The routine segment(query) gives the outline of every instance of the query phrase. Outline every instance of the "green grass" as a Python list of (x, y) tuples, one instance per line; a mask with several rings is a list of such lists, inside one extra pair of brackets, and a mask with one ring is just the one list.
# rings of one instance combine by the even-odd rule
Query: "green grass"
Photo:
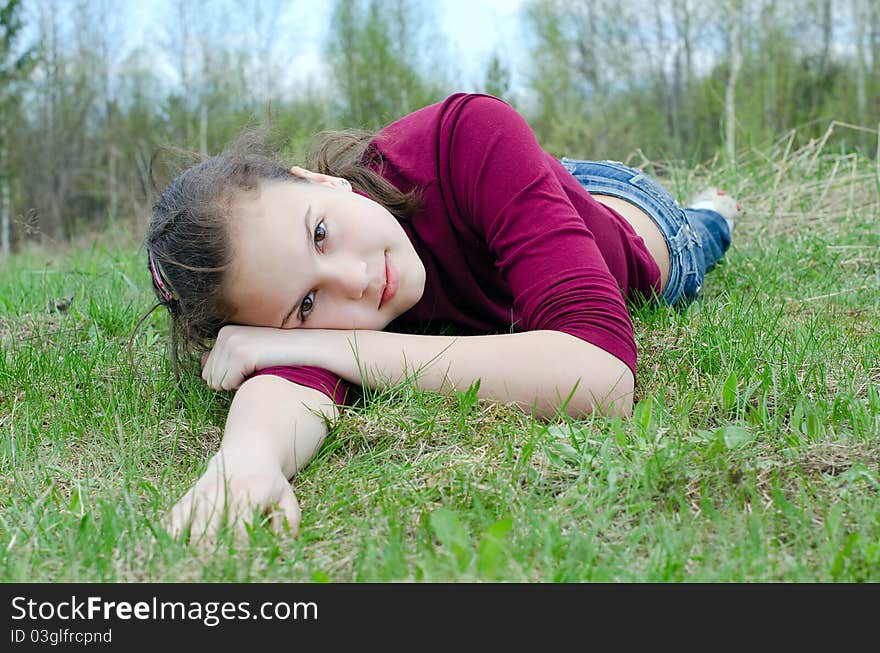
[[(873, 162), (823, 151), (821, 142), (791, 153), (782, 141), (773, 149), (745, 154), (736, 166), (693, 171), (657, 170), (683, 198), (707, 182), (735, 191), (748, 208), (727, 258), (707, 279), (703, 300), (682, 314), (666, 309), (634, 311), (640, 355), (637, 401), (633, 419), (537, 422), (510, 407), (476, 402), (466, 393), (445, 397), (397, 387), (344, 414), (313, 462), (292, 481), (304, 512), (300, 538), (293, 540), (257, 526), (244, 544), (222, 537), (210, 552), (171, 540), (157, 527), (159, 517), (193, 484), (220, 438), (230, 397), (209, 392), (197, 378), (176, 389), (165, 354), (166, 318), (157, 310), (137, 338), (137, 370), (130, 369), (125, 349), (130, 328), (153, 301), (143, 256), (131, 238), (103, 236), (65, 251), (29, 249), (4, 262), (0, 268), (0, 572), (3, 581), (854, 581), (880, 581), (880, 333), (880, 178)], [(69, 307), (58, 311), (56, 300), (72, 297)]]

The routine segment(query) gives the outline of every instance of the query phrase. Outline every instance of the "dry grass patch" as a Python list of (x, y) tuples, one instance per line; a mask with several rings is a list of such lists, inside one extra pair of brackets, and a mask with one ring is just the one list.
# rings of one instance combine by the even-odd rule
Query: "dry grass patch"
[[(850, 442), (824, 442), (810, 446), (796, 457), (793, 463), (806, 472), (825, 477), (837, 477), (857, 465), (861, 465), (868, 469), (880, 473), (880, 444), (876, 443)], [(874, 490), (880, 490), (879, 486)]]
[(16, 317), (0, 316), (0, 345), (8, 354), (14, 354), (19, 347), (36, 347), (43, 348), (57, 346), (57, 337), (63, 335), (67, 337), (71, 335), (79, 336), (82, 332), (87, 331), (87, 324), (85, 319), (80, 316), (55, 311), (48, 312), (27, 313)]
[[(797, 129), (789, 131), (765, 149), (755, 147), (741, 156), (734, 169), (739, 172), (736, 184), (727, 190), (739, 198), (746, 209), (738, 236), (754, 237), (757, 229), (770, 236), (795, 233), (807, 229), (824, 232), (846, 232), (844, 226), (860, 215), (880, 215), (880, 132), (833, 120), (823, 135), (794, 150)], [(878, 138), (878, 152), (873, 169), (866, 166), (867, 158), (855, 154), (839, 154), (826, 152), (826, 146), (833, 133), (842, 130), (851, 130), (870, 133)], [(729, 172), (717, 156), (713, 160), (692, 169), (687, 178), (689, 187), (701, 186), (700, 180)]]

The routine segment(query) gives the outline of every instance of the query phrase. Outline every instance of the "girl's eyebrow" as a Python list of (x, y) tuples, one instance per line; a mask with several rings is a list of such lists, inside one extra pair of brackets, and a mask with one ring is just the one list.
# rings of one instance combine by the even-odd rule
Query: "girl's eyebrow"
[[(305, 230), (306, 240), (307, 244), (311, 239), (312, 237), (309, 226), (309, 220), (311, 212), (311, 205), (309, 204), (304, 215), (303, 220)], [(283, 328), (285, 324), (295, 312), (298, 308), (301, 302), (301, 297), (295, 301), (295, 302), (280, 324), (279, 328)]]

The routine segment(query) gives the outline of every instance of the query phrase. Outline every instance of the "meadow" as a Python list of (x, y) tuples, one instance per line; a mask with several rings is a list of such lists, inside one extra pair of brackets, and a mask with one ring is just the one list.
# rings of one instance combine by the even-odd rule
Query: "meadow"
[(764, 148), (752, 148), (734, 162), (719, 159), (693, 170), (631, 158), (684, 198), (710, 183), (737, 195), (746, 208), (726, 259), (707, 276), (702, 299), (687, 310), (637, 308), (632, 311), (640, 357), (633, 418), (537, 421), (514, 407), (476, 400), (473, 391), (444, 396), (418, 391), (410, 383), (372, 394), (342, 414), (313, 462), (291, 481), (304, 511), (299, 538), (280, 535), (257, 523), (242, 542), (223, 534), (207, 548), (172, 539), (160, 528), (160, 518), (195, 481), (220, 440), (231, 395), (211, 392), (198, 377), (176, 385), (166, 353), (168, 317), (156, 310), (136, 335), (134, 367), (126, 354), (129, 335), (139, 317), (154, 303), (138, 225), (119, 224), (96, 236), (81, 235), (70, 246), (26, 246), (0, 265), (0, 576), (4, 582), (58, 581), (254, 581), (851, 582), (880, 582), (880, 158), (830, 151), (827, 135), (850, 127), (833, 123), (825, 137), (796, 148), (793, 131)]

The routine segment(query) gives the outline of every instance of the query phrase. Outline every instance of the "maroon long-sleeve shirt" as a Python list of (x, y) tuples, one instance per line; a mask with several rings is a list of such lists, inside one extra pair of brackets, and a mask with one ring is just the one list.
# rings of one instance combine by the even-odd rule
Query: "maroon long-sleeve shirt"
[[(434, 333), (451, 326), (458, 333), (493, 333), (557, 329), (598, 346), (627, 364), (635, 376), (637, 352), (625, 300), (639, 293), (646, 296), (660, 288), (660, 269), (626, 219), (593, 198), (555, 158), (543, 151), (525, 120), (511, 106), (492, 96), (460, 93), (403, 117), (380, 131), (365, 162), (403, 192), (419, 187), (424, 204), (418, 214), (401, 224), (426, 268), (425, 292), (419, 302), (387, 327), (388, 331)], [(346, 403), (347, 383), (327, 370), (311, 367), (270, 367), (256, 374), (273, 374), (326, 393), (338, 403)]]

